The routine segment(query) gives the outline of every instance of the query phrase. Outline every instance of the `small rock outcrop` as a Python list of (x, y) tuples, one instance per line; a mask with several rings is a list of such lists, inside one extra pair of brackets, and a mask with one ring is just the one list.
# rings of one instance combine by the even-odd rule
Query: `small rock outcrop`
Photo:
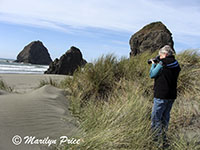
[(18, 54), (17, 59), (15, 62), (21, 62), (34, 64), (45, 65), (49, 65), (52, 61), (52, 60), (49, 53), (48, 54), (48, 49), (44, 46), (42, 42), (38, 41), (34, 41), (32, 42), (26, 46), (25, 46), (23, 50)]
[(174, 50), (174, 43), (172, 38), (172, 34), (162, 22), (154, 22), (145, 26), (140, 30), (133, 35), (132, 36), (129, 42), (131, 50), (130, 55), (130, 56), (134, 56), (138, 54), (146, 51), (150, 51), (153, 52), (161, 48), (166, 45), (170, 45), (173, 50)]
[(60, 59), (56, 58), (49, 66), (48, 70), (44, 72), (46, 73), (44, 74), (59, 74), (68, 75), (72, 75), (76, 69), (80, 66), (82, 66), (86, 64), (87, 63), (86, 60), (83, 59), (81, 51), (77, 48), (73, 46), (65, 53), (65, 54), (60, 57)]

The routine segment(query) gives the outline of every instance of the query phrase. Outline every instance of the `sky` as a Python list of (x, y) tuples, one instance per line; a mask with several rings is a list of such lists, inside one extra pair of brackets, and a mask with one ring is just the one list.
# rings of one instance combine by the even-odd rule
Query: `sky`
[(42, 41), (53, 59), (58, 58), (61, 56), (72, 46), (78, 47), (87, 61), (93, 61), (97, 59), (102, 55), (113, 54), (118, 57), (129, 57), (130, 50), (129, 41), (130, 37), (144, 26), (152, 22), (160, 21), (164, 23), (171, 32), (173, 37), (175, 50), (179, 53), (187, 49), (200, 49), (200, 0), (134, 0), (54, 0), (0, 0), (0, 58), (10, 58), (15, 59), (18, 53), (28, 44), (33, 41), (38, 40)]

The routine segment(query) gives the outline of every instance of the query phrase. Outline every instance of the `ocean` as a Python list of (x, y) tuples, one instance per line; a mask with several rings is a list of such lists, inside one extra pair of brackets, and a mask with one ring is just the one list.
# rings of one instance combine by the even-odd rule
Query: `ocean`
[(4, 73), (15, 74), (13, 73), (22, 74), (42, 74), (47, 70), (48, 66), (46, 65), (36, 65), (32, 64), (18, 63), (14, 62), (14, 60), (12, 59), (8, 59), (0, 58), (0, 73)]

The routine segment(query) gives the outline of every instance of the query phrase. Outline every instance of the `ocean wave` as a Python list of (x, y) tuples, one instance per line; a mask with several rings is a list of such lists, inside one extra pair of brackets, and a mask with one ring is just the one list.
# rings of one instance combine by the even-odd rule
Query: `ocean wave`
[(0, 73), (19, 73), (17, 74), (23, 73), (38, 74), (43, 74), (48, 68), (48, 66), (44, 65), (37, 65), (31, 64), (17, 63), (11, 60), (1, 59), (0, 60)]

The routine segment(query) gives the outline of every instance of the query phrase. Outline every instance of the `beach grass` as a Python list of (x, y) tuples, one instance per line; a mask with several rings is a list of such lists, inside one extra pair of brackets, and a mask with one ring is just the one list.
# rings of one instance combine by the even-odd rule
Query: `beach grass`
[(50, 85), (55, 87), (59, 87), (59, 84), (56, 80), (49, 77), (50, 78), (45, 79), (40, 81), (38, 88), (43, 87), (45, 85)]
[[(149, 70), (151, 66), (147, 64), (147, 60), (157, 55), (157, 52), (151, 54), (147, 52), (130, 59), (122, 58), (119, 61), (115, 56), (111, 55), (103, 56), (98, 59), (91, 65), (87, 65), (81, 69), (80, 68), (74, 73), (73, 78), (66, 78), (62, 83), (62, 88), (68, 89), (70, 93), (70, 109), (74, 116), (77, 117), (80, 123), (80, 133), (82, 133), (75, 138), (81, 138), (81, 143), (78, 145), (67, 145), (58, 149), (102, 150), (138, 150), (159, 149), (153, 141), (152, 143), (152, 134), (150, 129), (151, 119), (151, 111), (153, 103), (153, 80), (149, 78)], [(199, 127), (194, 122), (200, 115), (199, 107), (200, 109), (200, 73), (199, 69), (200, 65), (200, 56), (193, 50), (187, 50), (180, 54), (176, 55), (182, 69), (178, 81), (178, 96), (174, 104), (171, 114), (171, 119), (168, 134), (170, 145), (168, 149), (177, 150), (194, 150), (199, 149), (199, 138), (195, 135), (192, 137), (188, 137), (186, 132)]]
[(13, 88), (8, 86), (3, 80), (0, 80), (0, 89), (3, 90), (10, 92), (14, 91), (13, 90)]

